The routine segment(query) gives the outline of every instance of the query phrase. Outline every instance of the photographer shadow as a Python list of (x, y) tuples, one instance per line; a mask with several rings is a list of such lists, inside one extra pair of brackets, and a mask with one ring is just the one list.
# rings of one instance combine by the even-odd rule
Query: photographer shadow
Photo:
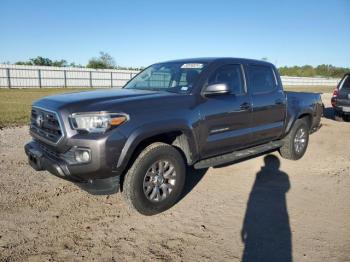
[(247, 262), (254, 261), (283, 261), (285, 262), (292, 261), (292, 236), (289, 221), (286, 199), (286, 194), (290, 188), (289, 176), (284, 172), (279, 170), (280, 164), (278, 157), (271, 155), (267, 155), (264, 159), (265, 164), (256, 175), (256, 178), (249, 197), (242, 229), (241, 233), (241, 237), (245, 246), (241, 261)]

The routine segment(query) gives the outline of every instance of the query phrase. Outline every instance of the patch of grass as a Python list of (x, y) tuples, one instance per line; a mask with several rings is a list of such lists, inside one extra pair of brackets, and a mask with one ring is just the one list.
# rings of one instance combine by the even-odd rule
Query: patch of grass
[(325, 93), (332, 93), (335, 87), (336, 86), (284, 86), (284, 89), (287, 91), (304, 92), (308, 92)]
[[(48, 95), (81, 91), (93, 90), (95, 89), (81, 88), (83, 89), (63, 88), (45, 88), (41, 89), (35, 88), (30, 88), (26, 89), (0, 89), (0, 128), (8, 126), (14, 126), (25, 125), (29, 123), (29, 119), (31, 107), (33, 101)], [(284, 89), (290, 91), (306, 92), (310, 92), (331, 93), (334, 87), (310, 86), (288, 86)]]
[(44, 89), (34, 88), (30, 88), (26, 89), (0, 89), (0, 128), (8, 126), (12, 126), (25, 125), (29, 123), (30, 112), (32, 103), (34, 101), (45, 96), (61, 93), (66, 93), (87, 90), (92, 90), (94, 89), (83, 88), (85, 89), (61, 88), (48, 88)]

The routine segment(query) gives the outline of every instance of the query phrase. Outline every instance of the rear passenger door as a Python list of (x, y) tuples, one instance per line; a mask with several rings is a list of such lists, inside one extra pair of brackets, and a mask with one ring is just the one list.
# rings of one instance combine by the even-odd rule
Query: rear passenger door
[(250, 64), (246, 66), (247, 76), (248, 88), (252, 101), (252, 124), (251, 128), (252, 134), (251, 140), (252, 144), (261, 144), (278, 138), (282, 135), (286, 111), (286, 98), (282, 89), (282, 87), (277, 79), (273, 66), (262, 64)]
[(232, 91), (228, 94), (213, 96), (207, 96), (199, 106), (200, 113), (202, 117), (200, 125), (200, 151), (202, 157), (208, 157), (225, 153), (230, 152), (243, 147), (250, 141), (250, 116), (251, 106), (250, 98), (246, 91), (246, 87), (241, 64), (226, 64), (217, 67), (213, 72), (209, 74), (206, 85), (221, 83), (226, 83)]

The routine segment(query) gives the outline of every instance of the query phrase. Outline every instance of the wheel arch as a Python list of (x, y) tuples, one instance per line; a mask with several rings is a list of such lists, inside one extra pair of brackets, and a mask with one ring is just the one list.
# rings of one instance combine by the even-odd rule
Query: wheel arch
[(304, 113), (300, 115), (299, 115), (297, 119), (300, 119), (304, 118), (307, 122), (309, 129), (310, 131), (312, 126), (313, 121), (313, 117), (311, 113), (307, 112), (309, 113)]
[(126, 142), (119, 157), (117, 164), (117, 168), (123, 169), (123, 170), (127, 169), (138, 154), (146, 147), (151, 144), (155, 142), (162, 142), (167, 144), (172, 145), (181, 153), (185, 160), (188, 165), (192, 165), (196, 161), (198, 157), (198, 152), (197, 145), (194, 133), (192, 129), (187, 126), (179, 125), (173, 125), (166, 127), (168, 128), (163, 128), (155, 129), (154, 125), (150, 126), (144, 126), (138, 129), (131, 133)]
[(287, 124), (286, 129), (285, 136), (288, 135), (296, 121), (299, 119), (304, 118), (307, 120), (309, 129), (311, 130), (313, 121), (313, 114), (312, 110), (305, 110), (300, 112), (296, 114), (295, 114), (291, 117), (290, 118)]

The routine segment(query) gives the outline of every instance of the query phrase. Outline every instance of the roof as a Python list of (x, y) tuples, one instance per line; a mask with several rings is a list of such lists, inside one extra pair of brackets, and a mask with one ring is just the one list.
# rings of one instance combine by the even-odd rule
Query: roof
[(222, 62), (229, 60), (234, 61), (240, 63), (248, 63), (271, 64), (271, 63), (266, 61), (260, 60), (250, 59), (244, 58), (224, 57), (205, 57), (201, 58), (193, 58), (181, 59), (166, 61), (160, 63), (170, 63), (174, 62), (181, 63), (208, 63), (217, 62), (224, 61)]

